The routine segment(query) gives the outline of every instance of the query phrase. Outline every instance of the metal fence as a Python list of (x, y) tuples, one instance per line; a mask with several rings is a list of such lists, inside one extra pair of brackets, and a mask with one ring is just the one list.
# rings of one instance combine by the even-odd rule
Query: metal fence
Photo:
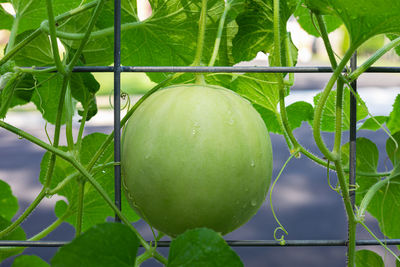
[[(114, 7), (115, 11), (114, 18), (114, 66), (78, 66), (73, 69), (74, 72), (114, 72), (114, 148), (114, 158), (115, 162), (120, 162), (120, 98), (121, 76), (121, 72), (164, 72), (175, 73), (180, 72), (203, 73), (307, 73), (326, 73), (333, 72), (331, 67), (320, 66), (302, 67), (250, 67), (246, 66), (224, 67), (168, 66), (121, 66), (121, 0), (115, 0)], [(355, 177), (356, 163), (356, 97), (350, 94), (350, 145), (349, 172), (350, 184), (355, 185), (356, 181)], [(0, 247), (61, 247), (71, 241), (26, 241), (0, 240)], [(348, 240), (286, 240), (284, 246), (296, 247), (313, 246), (347, 246)], [(270, 240), (226, 240), (229, 245), (235, 247), (260, 247), (281, 246), (280, 241)], [(115, 165), (115, 204), (121, 209), (121, 172), (120, 165)], [(371, 67), (365, 72), (384, 73), (400, 73), (400, 67)], [(356, 246), (363, 246), (380, 245), (377, 240), (356, 240)], [(380, 241), (388, 245), (400, 245), (400, 239), (383, 239)], [(169, 247), (171, 241), (157, 241), (158, 247)], [(357, 55), (355, 54), (352, 59), (350, 68), (354, 70), (357, 65), (356, 59)], [(355, 198), (355, 191), (351, 191), (351, 198), (354, 206)], [(354, 91), (357, 91), (357, 84), (355, 80), (352, 85)], [(120, 221), (117, 216), (114, 221)]]

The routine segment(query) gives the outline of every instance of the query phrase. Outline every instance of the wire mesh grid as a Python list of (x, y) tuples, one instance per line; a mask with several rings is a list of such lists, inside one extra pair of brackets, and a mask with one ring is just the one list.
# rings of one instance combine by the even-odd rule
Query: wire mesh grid
[[(114, 73), (114, 143), (114, 158), (115, 162), (120, 162), (120, 98), (121, 76), (121, 72), (153, 72), (176, 73), (180, 72), (201, 73), (328, 73), (333, 72), (332, 67), (322, 66), (289, 67), (216, 66), (216, 67), (192, 66), (121, 66), (121, 0), (114, 0), (114, 66), (80, 66), (74, 67), (73, 72), (110, 72)], [(356, 181), (356, 107), (357, 103), (356, 98), (351, 92), (350, 97), (350, 133), (349, 184), (355, 185)], [(31, 241), (9, 240), (0, 240), (0, 247), (61, 247), (71, 241)], [(284, 246), (296, 247), (313, 246), (348, 246), (348, 240), (320, 240), (286, 240)], [(271, 240), (226, 240), (229, 245), (235, 247), (261, 247), (282, 246), (279, 241)], [(121, 209), (121, 170), (120, 165), (115, 165), (114, 173), (115, 179), (115, 205)], [(379, 243), (377, 240), (356, 240), (356, 246), (369, 246), (378, 245), (382, 242), (388, 245), (400, 245), (400, 239), (381, 239)], [(375, 73), (400, 73), (400, 67), (371, 67), (364, 72)], [(354, 54), (351, 61), (350, 68), (354, 70), (357, 67), (356, 54)], [(158, 247), (170, 247), (170, 241), (157, 241)], [(351, 199), (354, 206), (355, 201), (355, 192), (352, 190)], [(354, 91), (357, 91), (357, 83), (355, 80), (352, 85)], [(114, 220), (118, 222), (121, 220), (116, 216)], [(37, 69), (42, 69), (46, 67), (40, 67)]]

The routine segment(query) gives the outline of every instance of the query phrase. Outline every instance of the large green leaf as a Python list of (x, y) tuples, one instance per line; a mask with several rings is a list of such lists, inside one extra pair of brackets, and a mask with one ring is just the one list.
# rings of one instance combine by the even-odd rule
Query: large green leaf
[(35, 255), (22, 255), (15, 258), (12, 267), (50, 267), (50, 265), (42, 259), (39, 257)]
[(400, 19), (400, 1), (396, 0), (323, 0), (306, 0), (308, 6), (317, 11), (324, 13), (328, 13), (340, 17), (348, 30), (352, 47), (356, 48), (370, 38), (378, 34), (395, 33), (400, 33), (400, 24), (398, 23)]
[[(109, 217), (114, 216), (114, 213), (96, 190), (92, 186), (88, 181), (85, 186), (83, 222), (82, 229), (84, 231), (94, 225), (103, 222)], [(69, 215), (66, 221), (75, 227), (76, 223), (76, 213), (78, 209), (78, 189), (79, 183), (76, 178), (57, 193), (67, 198), (68, 204), (62, 200), (58, 201), (55, 208), (55, 212), (58, 217), (63, 216), (67, 211)], [(79, 157), (82, 164), (87, 165), (108, 135), (99, 133), (95, 133), (85, 137), (82, 141), (82, 145)], [(107, 193), (110, 198), (114, 197), (114, 178), (113, 165), (103, 168), (97, 164), (97, 171), (94, 172), (94, 178), (102, 187)], [(53, 188), (67, 177), (74, 174), (76, 171), (69, 163), (62, 159), (58, 158), (56, 164), (50, 187)], [(125, 198), (122, 201), (122, 209), (124, 214), (132, 221), (138, 220), (139, 218), (130, 207)], [(99, 159), (98, 164), (104, 164), (112, 161), (113, 147), (109, 146)], [(51, 154), (47, 152), (42, 159), (40, 176), (40, 180), (43, 184), (47, 169), (47, 165)], [(61, 148), (65, 150), (66, 148)]]
[(389, 116), (388, 120), (386, 124), (391, 133), (393, 134), (399, 131), (400, 131), (400, 94), (398, 94), (393, 105), (393, 109)]
[(55, 267), (123, 267), (134, 266), (139, 245), (139, 241), (136, 235), (128, 226), (118, 223), (105, 223), (94, 226), (81, 235), (76, 238), (70, 243), (61, 247), (51, 261), (51, 265)]
[[(21, 33), (27, 30), (34, 29), (38, 28), (43, 20), (45, 20), (48, 18), (47, 13), (46, 1), (42, 0), (14, 0), (12, 2), (14, 9), (16, 12), (16, 20), (18, 20), (18, 33)], [(68, 11), (73, 8), (79, 6), (81, 2), (80, 0), (71, 0), (67, 1), (63, 0), (53, 0), (53, 11), (55, 16)]]
[[(0, 247), (0, 262), (7, 258), (20, 253), (24, 250), (24, 248), (8, 247)], [(26, 240), (26, 235), (23, 229), (19, 226), (14, 230), (14, 231), (5, 236), (0, 238), (0, 240)], [(10, 225), (11, 223), (10, 221), (0, 216), (0, 231), (4, 229)]]
[[(332, 90), (329, 95), (325, 105), (323, 109), (321, 125), (321, 131), (335, 132), (336, 105), (336, 90)], [(342, 130), (349, 130), (350, 124), (350, 93), (349, 89), (345, 86), (343, 97), (343, 115), (342, 122), (343, 126)], [(364, 119), (368, 114), (367, 110), (364, 103), (357, 102), (357, 121)], [(314, 98), (314, 105), (316, 106), (322, 93), (318, 93)]]
[(360, 250), (356, 251), (356, 267), (368, 267), (372, 266), (377, 267), (383, 267), (385, 266), (383, 260), (381, 256), (374, 252), (370, 250)]
[[(320, 35), (317, 21), (312, 19), (310, 12), (307, 8), (302, 5), (300, 5), (295, 12), (294, 15), (296, 18), (301, 27), (308, 33), (314, 36), (319, 37)], [(323, 15), (323, 19), (326, 25), (328, 33), (333, 31), (342, 25), (342, 22), (338, 17), (330, 15)]]
[[(35, 78), (37, 81), (37, 85), (32, 96), (32, 101), (35, 105), (37, 109), (41, 112), (44, 119), (50, 123), (55, 124), (59, 107), (59, 102), (63, 80), (62, 76), (56, 73), (52, 73), (48, 74), (36, 74)], [(63, 114), (61, 122), (65, 124), (65, 111)]]
[(13, 22), (14, 19), (12, 15), (8, 13), (0, 6), (0, 29), (5, 29), (10, 30), (12, 26)]
[[(245, 12), (239, 14), (236, 20), (239, 27), (239, 30), (233, 41), (233, 54), (235, 62), (252, 60), (260, 51), (267, 53), (271, 52), (274, 45), (273, 22), (273, 0), (245, 0)], [(298, 0), (290, 0), (288, 1), (280, 1), (280, 28), (282, 37), (286, 36), (286, 23), (295, 10), (298, 4)], [(282, 53), (283, 56), (286, 53)]]
[[(18, 52), (14, 58), (16, 65), (27, 67), (32, 66), (49, 66), (54, 65), (53, 55), (51, 46), (48, 35), (42, 32), (40, 35), (26, 45)], [(32, 31), (25, 31), (17, 36), (16, 43), (21, 42), (25, 37), (29, 35)]]
[(1, 202), (0, 209), (0, 216), (8, 220), (11, 220), (18, 210), (19, 207), (17, 198), (12, 194), (11, 187), (5, 182), (1, 180), (0, 181), (0, 204)]
[[(121, 19), (123, 24), (122, 29), (121, 59), (123, 65), (142, 66), (186, 66), (192, 64), (195, 56), (197, 45), (198, 23), (200, 17), (201, 1), (190, 0), (186, 1), (174, 0), (156, 0), (150, 1), (152, 8), (152, 16), (142, 22), (138, 19), (135, 0), (122, 1), (122, 10)], [(109, 33), (101, 36), (93, 37), (83, 51), (85, 65), (107, 65), (113, 62), (113, 47), (112, 30)], [(204, 49), (201, 60), (201, 64), (208, 64), (213, 51), (219, 20), (224, 10), (225, 1), (221, 0), (208, 1), (207, 24)], [(229, 11), (225, 27), (222, 34), (219, 52), (215, 65), (232, 65), (231, 48), (231, 41), (237, 29), (233, 19), (240, 11), (242, 0), (230, 1), (233, 7)], [(96, 23), (95, 31), (110, 29), (113, 25), (113, 2), (108, 2), (102, 12), (102, 19)], [(65, 25), (74, 30), (82, 31), (85, 29), (80, 26), (85, 19), (82, 14), (82, 17)], [(158, 82), (164, 79), (167, 74), (163, 73), (153, 73), (149, 75), (151, 79)], [(65, 37), (62, 41), (72, 48), (77, 46), (80, 41), (70, 42)], [(178, 81), (187, 81), (192, 79), (193, 75), (187, 74)]]
[(221, 235), (209, 229), (203, 228), (198, 229), (189, 230), (172, 241), (171, 244), (167, 267), (184, 266), (201, 267), (205, 266), (209, 267), (230, 266), (232, 267), (237, 266), (243, 266), (243, 264), (238, 256), (227, 244), (221, 236)]

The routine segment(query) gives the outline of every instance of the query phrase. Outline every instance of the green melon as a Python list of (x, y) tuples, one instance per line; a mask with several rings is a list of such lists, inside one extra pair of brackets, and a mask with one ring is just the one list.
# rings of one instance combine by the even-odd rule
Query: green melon
[(206, 85), (179, 85), (166, 88), (155, 93), (142, 103), (129, 120), (123, 132), (122, 141), (122, 160), (123, 184), (128, 201), (138, 214), (156, 229), (171, 236), (179, 235), (188, 229), (200, 227), (207, 227), (223, 234), (229, 233), (245, 223), (256, 213), (265, 199), (271, 181), (272, 169), (272, 150), (268, 131), (261, 117), (249, 102), (230, 90), (221, 87)]

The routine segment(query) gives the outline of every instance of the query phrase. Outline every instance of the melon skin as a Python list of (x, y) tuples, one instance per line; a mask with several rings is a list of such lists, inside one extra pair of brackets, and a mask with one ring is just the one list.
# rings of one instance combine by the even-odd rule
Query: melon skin
[(192, 85), (177, 85), (158, 91), (145, 100), (134, 113), (123, 130), (121, 162), (125, 194), (133, 209), (145, 220), (156, 229), (172, 237), (176, 236), (189, 229), (206, 227), (223, 234), (229, 233), (245, 223), (255, 214), (264, 201), (271, 181), (273, 160), (271, 142), (264, 121), (250, 103), (231, 90), (216, 86)]

